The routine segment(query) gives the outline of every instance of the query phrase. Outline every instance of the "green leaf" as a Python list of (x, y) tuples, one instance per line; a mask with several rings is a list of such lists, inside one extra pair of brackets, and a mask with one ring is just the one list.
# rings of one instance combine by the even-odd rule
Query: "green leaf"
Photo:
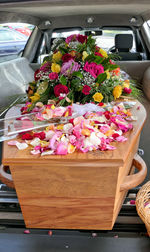
[(75, 78), (75, 80), (74, 78), (71, 82), (71, 84), (75, 85), (79, 85), (81, 83), (80, 79)]
[(96, 82), (100, 83), (99, 84), (103, 82), (105, 79), (106, 81), (107, 75), (106, 73), (103, 73), (99, 75), (98, 76), (96, 80)]
[(59, 49), (62, 53), (63, 54), (67, 53), (69, 51), (67, 49), (63, 47), (59, 47)]
[(61, 84), (66, 85), (67, 84), (67, 80), (65, 76), (63, 74), (60, 78), (60, 80)]
[(99, 56), (95, 56), (94, 62), (98, 64), (101, 64), (104, 60), (104, 58)]
[(95, 60), (96, 56), (95, 56), (92, 54), (86, 57), (86, 61), (91, 62), (93, 62)]
[(119, 67), (117, 64), (110, 64), (109, 63), (108, 68), (110, 71), (115, 69)]
[(83, 76), (81, 72), (77, 71), (75, 72), (73, 72), (72, 76), (75, 76), (81, 79), (83, 79)]

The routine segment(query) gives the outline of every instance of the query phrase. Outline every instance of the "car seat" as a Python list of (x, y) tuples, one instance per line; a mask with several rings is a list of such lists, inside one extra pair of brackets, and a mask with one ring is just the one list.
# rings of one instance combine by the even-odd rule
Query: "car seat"
[(117, 34), (115, 37), (115, 53), (119, 55), (121, 59), (119, 59), (124, 61), (133, 60), (142, 60), (142, 57), (140, 53), (138, 52), (130, 52), (131, 49), (133, 45), (133, 35), (131, 34)]

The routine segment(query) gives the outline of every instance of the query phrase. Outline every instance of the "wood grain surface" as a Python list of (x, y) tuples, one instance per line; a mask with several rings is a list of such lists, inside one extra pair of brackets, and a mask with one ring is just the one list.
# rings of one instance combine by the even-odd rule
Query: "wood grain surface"
[(137, 150), (141, 131), (146, 117), (146, 113), (144, 108), (138, 101), (133, 110), (133, 114), (137, 116), (138, 120), (132, 123), (134, 126), (132, 131), (127, 133), (128, 141), (121, 143), (115, 143), (117, 150), (104, 152), (96, 151), (85, 153), (76, 152), (65, 156), (56, 155), (40, 157), (31, 155), (29, 149), (22, 151), (18, 151), (16, 147), (8, 146), (6, 141), (4, 144), (3, 153), (3, 165), (9, 165), (24, 218), (26, 227), (31, 228), (45, 228), (68, 229), (92, 229), (90, 230), (112, 229), (125, 195), (126, 191), (120, 192), (120, 186), (125, 176), (129, 174), (133, 158)]

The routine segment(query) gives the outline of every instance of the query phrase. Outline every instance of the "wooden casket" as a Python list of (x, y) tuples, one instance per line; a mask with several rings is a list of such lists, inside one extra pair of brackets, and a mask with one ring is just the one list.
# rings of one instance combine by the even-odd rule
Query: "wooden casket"
[[(143, 181), (146, 175), (146, 166), (143, 160), (136, 154), (138, 147), (140, 135), (146, 116), (146, 112), (143, 106), (138, 101), (133, 109), (133, 115), (137, 115), (138, 120), (133, 122), (134, 129), (124, 135), (128, 137), (128, 141), (121, 143), (114, 143), (118, 149), (111, 151), (103, 151), (105, 152), (96, 151), (85, 153), (76, 152), (65, 156), (54, 155), (48, 156), (35, 156), (31, 155), (28, 149), (19, 152), (16, 147), (8, 146), (6, 141), (3, 146), (3, 165), (10, 167), (11, 172), (24, 219), (27, 228), (76, 229), (99, 230), (110, 230), (112, 229), (128, 189), (138, 185)], [(132, 174), (133, 166), (139, 170), (137, 174)]]

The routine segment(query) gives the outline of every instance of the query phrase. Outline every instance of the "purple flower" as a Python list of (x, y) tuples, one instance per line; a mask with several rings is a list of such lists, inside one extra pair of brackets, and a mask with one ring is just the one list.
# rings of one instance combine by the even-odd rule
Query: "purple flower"
[(76, 71), (79, 71), (80, 65), (72, 59), (67, 62), (63, 63), (61, 70), (61, 74), (67, 76), (71, 74)]

